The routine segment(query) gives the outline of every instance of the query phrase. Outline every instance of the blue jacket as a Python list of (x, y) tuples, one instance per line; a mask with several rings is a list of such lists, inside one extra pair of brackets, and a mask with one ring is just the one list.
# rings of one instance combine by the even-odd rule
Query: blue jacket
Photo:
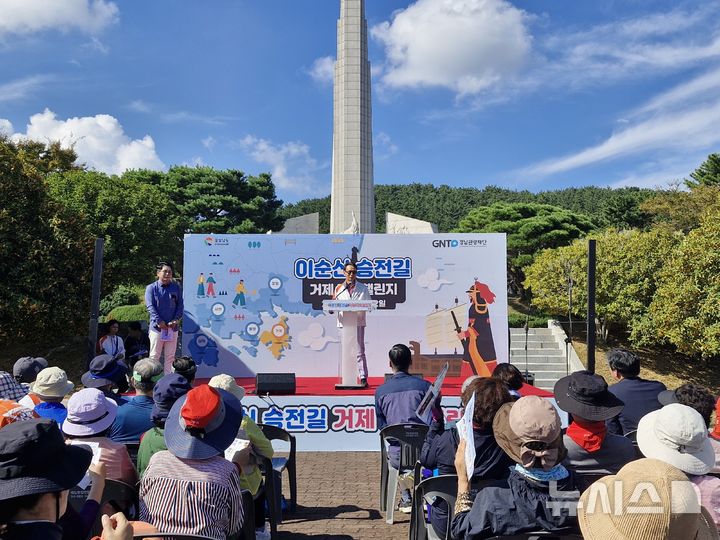
[(154, 403), (152, 398), (142, 395), (131, 398), (125, 405), (117, 408), (117, 415), (109, 431), (108, 436), (113, 441), (122, 443), (139, 441), (142, 435), (154, 426), (151, 417), (152, 408)]
[(636, 430), (640, 419), (647, 414), (662, 407), (657, 398), (659, 393), (667, 389), (662, 382), (651, 380), (645, 380), (637, 377), (623, 379), (609, 387), (609, 391), (622, 400), (626, 405), (619, 415), (607, 421), (608, 432), (615, 434), (623, 435)]
[(150, 331), (159, 332), (158, 326), (161, 321), (167, 323), (181, 318), (183, 314), (183, 307), (182, 292), (178, 283), (174, 281), (170, 282), (167, 286), (163, 287), (159, 279), (146, 287), (145, 296), (145, 301), (147, 309), (150, 315)]
[[(425, 423), (414, 413), (431, 385), (428, 381), (404, 372), (399, 372), (376, 390), (375, 397), (375, 405), (378, 430), (388, 425), (403, 423)], [(391, 465), (396, 468), (399, 466), (399, 444), (391, 442), (388, 451), (388, 455)]]

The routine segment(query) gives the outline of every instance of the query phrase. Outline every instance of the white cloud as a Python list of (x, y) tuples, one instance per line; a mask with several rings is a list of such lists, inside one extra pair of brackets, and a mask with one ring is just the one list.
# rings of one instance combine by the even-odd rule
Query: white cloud
[(60, 120), (49, 108), (31, 117), (25, 133), (14, 133), (13, 139), (28, 138), (43, 141), (60, 141), (65, 148), (73, 146), (78, 155), (78, 161), (85, 163), (90, 167), (111, 174), (121, 174), (127, 169), (139, 168), (162, 169), (166, 167), (157, 155), (153, 138), (146, 134), (142, 139), (132, 140), (124, 133), (124, 129), (117, 119), (110, 115), (100, 114), (90, 117), (77, 117)]
[(100, 53), (105, 55), (109, 53), (110, 48), (97, 38), (98, 37), (93, 36), (90, 41), (82, 45), (82, 47), (89, 50), (96, 51)]
[(272, 179), (276, 186), (298, 193), (311, 194), (318, 190), (318, 183), (315, 175), (321, 170), (327, 168), (327, 165), (319, 165), (316, 159), (311, 156), (309, 146), (299, 141), (295, 141), (279, 144), (274, 143), (268, 140), (251, 135), (247, 135), (237, 143), (257, 162), (271, 167)]
[(7, 34), (27, 34), (52, 29), (64, 31), (76, 30), (90, 34), (98, 32), (118, 20), (119, 10), (115, 3), (103, 0), (1, 0), (0, 5), (0, 36)]
[(324, 327), (320, 323), (314, 322), (308, 326), (306, 330), (300, 332), (298, 336), (298, 340), (301, 346), (317, 351), (322, 351), (328, 343), (334, 343), (339, 342), (339, 339), (326, 335)]
[(399, 150), (398, 146), (393, 142), (388, 134), (382, 131), (377, 133), (374, 139), (374, 149), (375, 159), (385, 159), (397, 153)]
[(207, 116), (186, 111), (176, 111), (178, 112), (164, 113), (160, 114), (160, 119), (165, 122), (170, 123), (182, 123), (184, 122), (199, 123), (211, 125), (223, 125), (228, 118), (229, 117)]
[[(712, 84), (720, 81), (720, 70), (713, 70), (679, 85), (654, 97), (629, 115), (630, 119), (624, 117), (620, 129), (598, 144), (567, 155), (546, 160), (527, 167), (519, 172), (534, 177), (543, 177), (606, 161), (633, 155), (646, 156), (648, 162), (660, 155), (664, 161), (675, 159), (686, 165), (689, 153), (700, 154), (704, 151), (710, 151), (720, 143), (720, 130), (716, 129), (720, 121), (720, 95), (712, 90)], [(627, 178), (621, 181), (638, 183), (652, 181), (662, 173), (670, 181), (679, 167), (664, 167), (666, 174), (660, 169), (656, 172), (642, 174), (628, 173)]]
[(452, 282), (440, 277), (439, 271), (435, 268), (430, 267), (424, 273), (419, 276), (417, 282), (420, 287), (433, 291), (438, 291), (444, 284), (452, 284)]
[(4, 135), (8, 136), (12, 135), (14, 131), (12, 123), (9, 120), (0, 118), (0, 134), (4, 134)]
[(136, 112), (147, 113), (151, 111), (150, 105), (140, 99), (136, 99), (138, 100), (134, 100), (127, 105), (127, 108), (131, 110)]
[(201, 140), (202, 145), (207, 149), (210, 150), (215, 146), (216, 142), (215, 138), (210, 135), (209, 136)]
[(475, 94), (518, 72), (525, 63), (531, 48), (531, 38), (526, 27), (527, 15), (504, 0), (418, 0), (407, 8), (395, 12), (391, 21), (384, 21), (371, 29), (372, 36), (384, 45), (387, 58), (385, 72), (381, 79), (384, 84), (394, 88), (412, 87), (447, 87), (461, 96)]
[(328, 84), (333, 82), (334, 76), (334, 69), (335, 59), (330, 56), (326, 56), (315, 59), (309, 71), (310, 76), (315, 80), (323, 84)]
[(19, 100), (23, 99), (45, 83), (51, 81), (52, 77), (48, 75), (35, 75), (18, 79), (0, 85), (0, 103)]

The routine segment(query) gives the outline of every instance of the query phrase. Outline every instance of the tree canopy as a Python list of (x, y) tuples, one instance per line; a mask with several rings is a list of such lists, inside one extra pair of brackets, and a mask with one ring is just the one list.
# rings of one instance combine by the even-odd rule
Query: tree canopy
[(0, 273), (5, 284), (0, 290), (0, 339), (18, 338), (78, 331), (89, 308), (89, 284), (92, 272), (92, 253), (94, 242), (81, 217), (55, 202), (48, 194), (44, 175), (51, 171), (75, 171), (75, 153), (71, 150), (62, 150), (59, 145), (50, 145), (43, 152), (37, 142), (26, 141), (14, 142), (0, 135)]
[(539, 250), (566, 245), (594, 229), (594, 225), (588, 217), (555, 206), (532, 203), (496, 203), (489, 206), (476, 208), (470, 211), (467, 216), (460, 220), (457, 232), (501, 232), (507, 234), (508, 270), (509, 284), (524, 296), (525, 275), (523, 269), (532, 262), (535, 255)]
[(685, 180), (686, 186), (692, 189), (701, 186), (720, 186), (720, 154), (714, 153), (709, 155), (707, 159), (694, 171), (690, 174), (690, 178)]

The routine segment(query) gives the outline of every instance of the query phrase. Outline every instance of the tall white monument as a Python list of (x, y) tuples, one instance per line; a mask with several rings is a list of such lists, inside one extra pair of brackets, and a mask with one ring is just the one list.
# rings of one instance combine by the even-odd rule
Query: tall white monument
[(347, 232), (375, 233), (375, 218), (372, 137), (371, 83), (367, 41), (367, 22), (365, 18), (365, 0), (341, 0), (341, 11), (337, 26), (337, 56), (334, 73), (333, 153), (330, 232), (335, 234)]

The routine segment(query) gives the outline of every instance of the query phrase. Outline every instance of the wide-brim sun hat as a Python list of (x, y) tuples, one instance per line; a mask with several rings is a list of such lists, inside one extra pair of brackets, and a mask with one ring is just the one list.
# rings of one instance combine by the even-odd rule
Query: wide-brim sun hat
[(62, 431), (70, 436), (83, 437), (92, 436), (101, 433), (110, 427), (116, 418), (118, 405), (115, 401), (105, 396), (100, 390), (93, 388), (86, 388), (74, 394), (70, 399), (67, 406), (68, 414), (62, 425)]
[(503, 404), (497, 411), (493, 420), (493, 432), (497, 443), (504, 452), (515, 462), (526, 468), (531, 468), (539, 459), (543, 469), (548, 470), (562, 462), (568, 452), (563, 443), (563, 436), (557, 411), (550, 402), (537, 396), (525, 396), (516, 401)]
[(246, 392), (244, 388), (238, 384), (232, 376), (225, 374), (214, 375), (207, 384), (212, 387), (219, 388), (231, 393), (241, 401), (244, 397)]
[(585, 371), (578, 371), (560, 379), (555, 384), (553, 393), (559, 408), (569, 413), (590, 421), (605, 421), (618, 415), (624, 409), (624, 402), (609, 391), (607, 384), (601, 376)]
[(30, 392), (44, 397), (53, 398), (61, 398), (65, 396), (74, 389), (74, 383), (68, 380), (66, 372), (60, 368), (53, 366), (41, 370), (38, 374), (35, 381), (29, 387)]
[(715, 455), (713, 447), (708, 437), (708, 432), (703, 418), (697, 411), (688, 406), (676, 403), (667, 405), (660, 409), (649, 413), (639, 420), (636, 439), (639, 448), (645, 457), (657, 459), (673, 465), (685, 473), (693, 475), (704, 475), (711, 471), (715, 464)]
[(207, 459), (223, 453), (235, 439), (241, 423), (243, 413), (240, 401), (229, 392), (206, 385), (199, 385), (177, 400), (171, 409), (165, 424), (164, 439), (168, 450), (177, 457), (188, 459)]
[(90, 369), (81, 376), (81, 381), (84, 386), (88, 388), (99, 388), (108, 385), (114, 385), (119, 383), (128, 373), (128, 367), (123, 361), (115, 360), (109, 355), (103, 354), (94, 357), (90, 363)]
[(55, 492), (71, 489), (83, 478), (92, 460), (92, 453), (86, 445), (67, 445), (56, 422), (46, 419), (33, 419), (10, 424), (0, 429), (0, 501), (30, 495)]
[(702, 506), (692, 484), (682, 471), (663, 461), (645, 458), (628, 463), (615, 475), (608, 475), (598, 480), (582, 493), (578, 506), (578, 520), (584, 540), (641, 540), (656, 539), (679, 540), (718, 540), (718, 531), (709, 512)]

